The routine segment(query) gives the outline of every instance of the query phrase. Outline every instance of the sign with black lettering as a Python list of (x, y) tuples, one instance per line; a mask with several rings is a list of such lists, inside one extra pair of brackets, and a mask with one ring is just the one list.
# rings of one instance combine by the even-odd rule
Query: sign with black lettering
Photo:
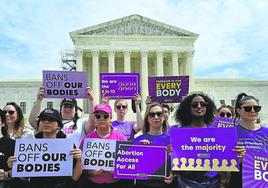
[(86, 87), (87, 89), (87, 80), (88, 80), (86, 72), (81, 72), (61, 71), (52, 71), (44, 70), (43, 73), (43, 84), (45, 88), (45, 98), (87, 98)]
[(83, 149), (82, 159), (83, 163), (83, 169), (92, 170), (97, 170), (102, 169), (106, 171), (110, 171), (114, 169), (115, 152), (116, 146), (116, 140), (97, 139), (93, 138), (86, 138), (85, 140), (84, 138)]
[(73, 146), (72, 141), (68, 139), (17, 139), (15, 149), (15, 155), (18, 159), (13, 163), (12, 172), (12, 177), (32, 177), (55, 176), (72, 176), (73, 166), (73, 156), (69, 154)]

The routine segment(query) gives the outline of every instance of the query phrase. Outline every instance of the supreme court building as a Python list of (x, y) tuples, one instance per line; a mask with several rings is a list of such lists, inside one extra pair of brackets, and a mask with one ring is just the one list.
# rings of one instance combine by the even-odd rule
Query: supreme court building
[[(92, 87), (96, 103), (100, 103), (99, 74), (102, 72), (140, 72), (141, 82), (142, 110), (144, 110), (144, 102), (147, 95), (148, 97), (148, 76), (172, 76), (186, 75), (190, 76), (190, 92), (195, 91), (203, 91), (209, 95), (215, 102), (217, 106), (224, 104), (232, 105), (238, 93), (243, 92), (255, 96), (263, 107), (260, 113), (261, 121), (268, 122), (268, 101), (266, 100), (268, 91), (268, 81), (259, 81), (247, 79), (195, 79), (193, 69), (194, 44), (199, 35), (189, 31), (163, 23), (138, 15), (131, 15), (122, 18), (70, 32), (70, 36), (75, 49), (61, 52), (62, 60), (61, 62), (64, 69), (76, 69), (76, 71), (83, 71), (88, 72), (88, 85)], [(14, 101), (22, 106), (27, 118), (30, 111), (38, 89), (41, 84), (41, 78), (37, 80), (0, 80), (0, 85), (1, 89), (0, 96), (0, 108), (3, 108), (6, 102)], [(59, 99), (45, 99), (43, 103), (43, 108), (50, 107), (59, 108)], [(88, 112), (88, 103), (84, 100), (79, 100), (79, 103), (86, 113)]]

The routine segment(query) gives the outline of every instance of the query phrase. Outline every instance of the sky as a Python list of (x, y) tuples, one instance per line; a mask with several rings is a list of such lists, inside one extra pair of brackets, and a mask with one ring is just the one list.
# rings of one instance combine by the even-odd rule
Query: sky
[(59, 52), (64, 49), (73, 49), (73, 45), (70, 37), (69, 32), (134, 14), (138, 14), (142, 16), (187, 30), (196, 33), (200, 35), (195, 43), (194, 68), (196, 78), (250, 78), (260, 80), (268, 80), (268, 1), (264, 0), (173, 0), (80, 0), (73, 1), (71, 0), (11, 0), (0, 0), (0, 79), (9, 79), (34, 78), (41, 79), (42, 70), (61, 70), (60, 54)]

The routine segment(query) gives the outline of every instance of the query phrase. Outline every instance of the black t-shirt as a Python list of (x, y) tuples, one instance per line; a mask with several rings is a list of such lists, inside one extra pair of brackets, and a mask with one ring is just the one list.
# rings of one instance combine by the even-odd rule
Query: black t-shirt
[(0, 169), (4, 169), (6, 171), (9, 169), (7, 165), (7, 160), (9, 157), (14, 155), (15, 144), (15, 140), (12, 139), (7, 137), (4, 137), (0, 138)]

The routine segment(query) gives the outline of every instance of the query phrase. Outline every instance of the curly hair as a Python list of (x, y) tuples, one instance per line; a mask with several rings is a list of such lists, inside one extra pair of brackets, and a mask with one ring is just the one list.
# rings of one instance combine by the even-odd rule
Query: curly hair
[(181, 127), (186, 127), (191, 125), (193, 118), (191, 111), (191, 104), (194, 97), (199, 96), (203, 98), (208, 104), (206, 108), (206, 113), (204, 117), (204, 122), (207, 124), (211, 124), (213, 121), (215, 117), (216, 107), (213, 101), (207, 95), (202, 92), (195, 92), (185, 97), (178, 106), (176, 111), (175, 114), (175, 121), (181, 124)]
[(237, 110), (239, 108), (240, 110), (241, 106), (246, 102), (244, 101), (251, 100), (255, 100), (259, 106), (258, 100), (254, 97), (249, 95), (248, 95), (245, 93), (242, 93), (238, 94), (238, 95), (236, 99), (235, 106), (235, 119), (239, 119), (240, 117), (240, 115)]
[[(162, 110), (162, 112), (163, 110), (164, 112), (163, 107), (160, 103), (154, 102), (152, 103), (147, 106), (144, 118), (144, 124), (143, 133), (146, 133), (150, 131), (150, 126), (148, 120), (148, 116), (151, 109), (156, 106), (160, 107)], [(167, 122), (165, 119), (162, 125), (162, 130), (164, 134), (167, 130)]]
[(15, 138), (20, 137), (22, 135), (24, 127), (25, 127), (25, 125), (22, 109), (14, 102), (8, 102), (4, 108), (9, 105), (13, 106), (15, 109), (17, 114), (17, 118), (15, 122), (14, 128), (14, 132)]

